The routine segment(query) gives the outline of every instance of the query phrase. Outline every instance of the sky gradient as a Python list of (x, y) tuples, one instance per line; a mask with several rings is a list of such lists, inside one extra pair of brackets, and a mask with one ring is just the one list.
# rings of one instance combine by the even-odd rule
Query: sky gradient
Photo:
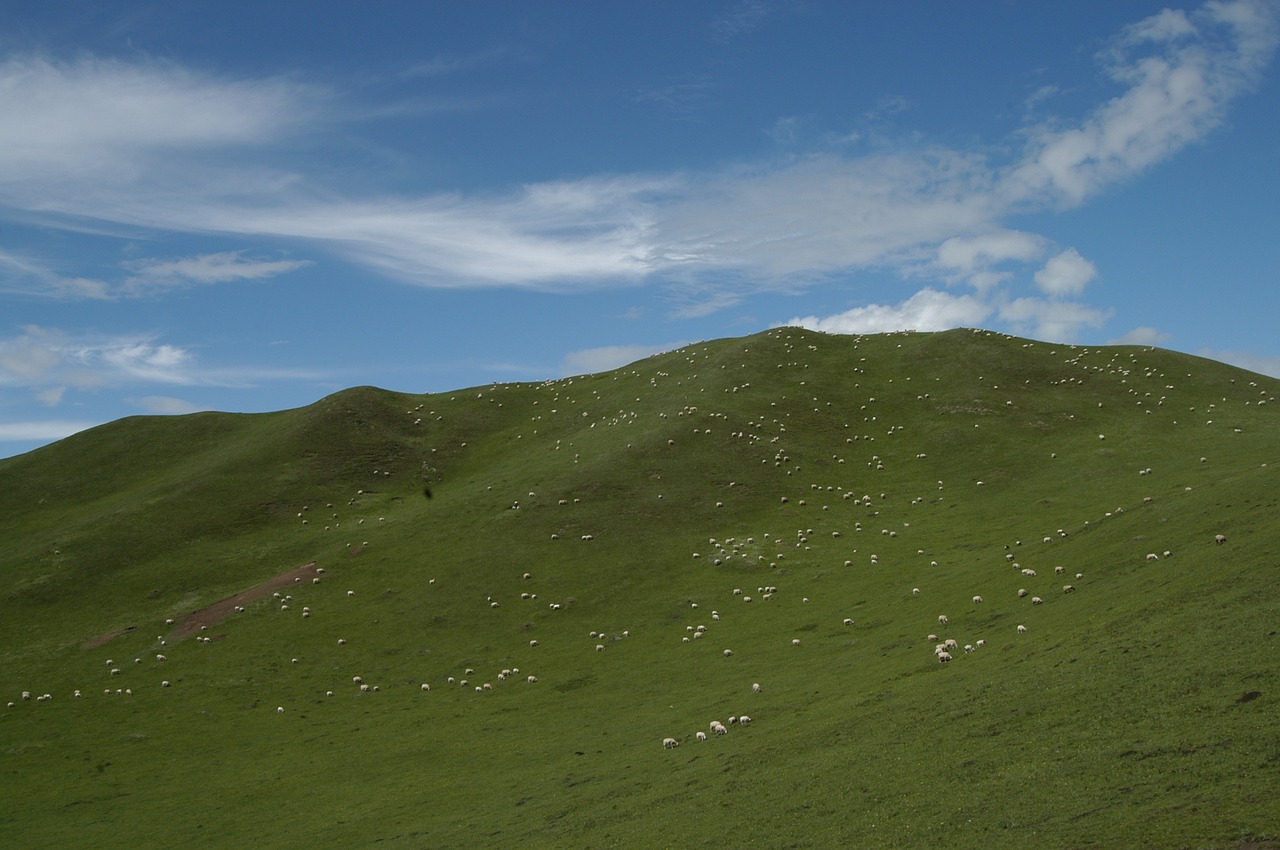
[(1085, 346), (1126, 341), (1178, 349), (1280, 377), (1280, 92), (1273, 55), (1280, 35), (1280, 3), (1270, 0), (1167, 4), (1141, 2), (842, 3), (812, 0), (610, 3), (78, 3), (17, 0), (0, 6), (0, 456), (13, 455), (106, 421), (141, 413), (283, 410), (357, 384), (418, 393), (599, 371), (701, 339), (743, 335), (786, 323), (839, 334), (974, 326)]

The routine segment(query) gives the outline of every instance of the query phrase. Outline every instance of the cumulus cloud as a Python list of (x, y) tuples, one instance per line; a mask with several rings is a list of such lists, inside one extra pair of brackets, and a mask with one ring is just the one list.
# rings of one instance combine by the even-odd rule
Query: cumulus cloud
[(1096, 277), (1097, 271), (1094, 264), (1080, 255), (1074, 248), (1070, 248), (1051, 258), (1034, 276), (1034, 282), (1045, 293), (1054, 297), (1076, 296), (1082, 293), (1086, 285)]
[(978, 297), (970, 295), (956, 295), (925, 288), (897, 305), (875, 304), (857, 307), (835, 315), (822, 318), (811, 316), (793, 319), (785, 324), (830, 333), (853, 334), (875, 333), (899, 330), (936, 331), (963, 326), (978, 326), (993, 313), (993, 308)]
[(1096, 328), (1101, 326), (1112, 316), (1113, 310), (1095, 308), (1079, 302), (1029, 297), (1011, 299), (999, 306), (998, 314), (1000, 319), (1008, 323), (1017, 333), (1049, 341), (1069, 343), (1075, 341), (1083, 328), (1089, 327)]
[(1220, 123), (1227, 103), (1254, 84), (1276, 48), (1276, 9), (1264, 0), (1243, 0), (1233, 3), (1210, 2), (1190, 16), (1169, 9), (1127, 27), (1104, 54), (1110, 76), (1127, 88), (1076, 126), (1042, 126), (1032, 129), (1025, 157), (1002, 180), (1001, 192), (1010, 198), (1040, 205), (1050, 200), (1074, 205), (1110, 184), (1136, 174), (1201, 138)]
[(1009, 261), (1028, 262), (1040, 256), (1047, 241), (1041, 236), (1018, 231), (997, 229), (974, 236), (956, 236), (942, 242), (937, 249), (933, 270), (950, 280), (961, 279), (981, 290), (1007, 279), (1011, 274), (1006, 271), (997, 271), (994, 267)]

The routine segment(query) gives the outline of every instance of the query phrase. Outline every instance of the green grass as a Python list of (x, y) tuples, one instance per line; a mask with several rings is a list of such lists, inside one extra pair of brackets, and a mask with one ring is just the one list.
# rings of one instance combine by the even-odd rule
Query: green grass
[[(0, 712), (0, 833), (7, 846), (666, 847), (1280, 848), (1280, 736), (1276, 731), (1280, 432), (1277, 381), (1211, 361), (1147, 347), (1075, 348), (974, 331), (841, 337), (786, 329), (693, 345), (599, 375), (420, 396), (357, 387), (289, 412), (125, 419), (0, 464), (0, 701), (17, 704)], [(253, 603), (196, 638), (174, 639), (165, 623), (311, 560), (326, 573)], [(939, 665), (927, 634), (984, 647)], [(699, 743), (693, 733), (745, 712), (754, 722)]]

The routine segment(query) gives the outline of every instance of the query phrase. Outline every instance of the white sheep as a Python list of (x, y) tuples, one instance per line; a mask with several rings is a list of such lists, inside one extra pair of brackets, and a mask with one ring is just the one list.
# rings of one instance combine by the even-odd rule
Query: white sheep
[(952, 656), (946, 650), (941, 652), (937, 653), (937, 658), (940, 663), (944, 663), (948, 662), (952, 660)]
[(733, 655), (733, 651), (730, 649), (726, 649), (722, 652), (725, 657), (729, 657)]
[(707, 741), (707, 734), (702, 731), (697, 731), (695, 734), (695, 738), (699, 741)]
[(757, 682), (758, 683), (753, 683), (752, 688), (752, 692), (757, 694), (762, 692), (762, 688), (761, 684)]
[(752, 719), (751, 717), (743, 715), (738, 718), (739, 725), (745, 725), (750, 723)]
[(979, 595), (975, 595), (972, 599), (973, 603), (978, 604), (983, 602), (983, 598)]
[(663, 744), (664, 748), (674, 748), (678, 746), (680, 742), (676, 739), (671, 737), (667, 737), (663, 739)]
[(1027, 631), (1027, 626), (1020, 624), (1015, 628), (1019, 634), (1025, 634)]
[(949, 624), (949, 618), (944, 614), (938, 616), (938, 623), (944, 625)]

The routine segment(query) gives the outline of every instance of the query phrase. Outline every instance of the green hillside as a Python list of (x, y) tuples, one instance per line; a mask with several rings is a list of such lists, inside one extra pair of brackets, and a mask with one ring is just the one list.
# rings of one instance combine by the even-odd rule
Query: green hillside
[[(0, 703), (0, 829), (8, 847), (527, 847), (1280, 848), (1280, 480), (1280, 381), (1200, 358), (1154, 348), (1060, 346), (976, 330), (835, 337), (790, 328), (689, 346), (598, 375), (417, 396), (356, 387), (294, 411), (122, 419), (0, 464)], [(318, 570), (247, 599), (222, 620), (193, 613), (309, 563)], [(934, 646), (951, 639), (951, 661), (940, 664)]]

